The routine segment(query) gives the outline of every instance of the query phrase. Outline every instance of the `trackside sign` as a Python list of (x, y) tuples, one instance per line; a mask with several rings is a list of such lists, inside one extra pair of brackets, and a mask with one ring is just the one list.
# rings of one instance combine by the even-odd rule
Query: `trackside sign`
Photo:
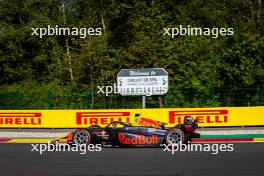
[(117, 121), (130, 122), (130, 112), (77, 112), (76, 115), (76, 125), (97, 125), (99, 124), (106, 125), (114, 121)]
[(145, 109), (123, 109), (101, 110), (29, 110), (0, 110), (0, 128), (86, 128), (92, 125), (97, 125), (104, 126), (114, 121), (128, 122), (134, 124), (134, 116), (136, 113), (140, 113), (142, 117), (148, 118), (167, 123), (169, 128), (176, 125), (176, 124), (183, 123), (184, 116), (189, 115), (197, 118), (200, 127), (238, 126), (257, 126), (264, 125), (264, 106), (258, 107), (233, 107), (211, 108), (179, 108)]
[(209, 123), (207, 124), (214, 123), (219, 124), (224, 123), (228, 123), (228, 110), (187, 110), (183, 111), (169, 111), (169, 123), (172, 124), (179, 123), (183, 123), (183, 120), (184, 116), (191, 116), (195, 118), (197, 118), (199, 124), (200, 123)]
[(40, 112), (31, 112), (27, 113), (17, 112), (9, 112), (3, 113), (4, 112), (0, 113), (0, 126), (3, 125), (3, 126), (7, 125), (11, 126), (15, 125), (14, 126), (18, 125), (25, 126), (41, 126), (42, 119), (41, 114)]
[(122, 69), (117, 75), (117, 83), (119, 91), (123, 96), (136, 95), (144, 95), (148, 96), (155, 95), (162, 95), (168, 92), (168, 73), (162, 68), (146, 68), (142, 69)]

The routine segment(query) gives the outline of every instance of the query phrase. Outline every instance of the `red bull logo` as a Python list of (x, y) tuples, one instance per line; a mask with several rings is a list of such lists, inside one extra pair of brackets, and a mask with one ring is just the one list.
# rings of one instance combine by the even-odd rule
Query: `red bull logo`
[(183, 123), (184, 116), (191, 116), (195, 118), (197, 118), (198, 123), (227, 123), (228, 121), (228, 110), (186, 110), (184, 111), (169, 111), (169, 124), (179, 124)]
[(41, 113), (11, 113), (13, 112), (8, 113), (4, 113), (0, 112), (0, 125), (41, 125), (42, 116)]
[(143, 135), (135, 135), (135, 137), (131, 138), (127, 138), (124, 133), (119, 133), (118, 135), (118, 139), (120, 143), (121, 144), (130, 145), (128, 144), (141, 145), (154, 144), (158, 144), (158, 137), (156, 135), (152, 135), (149, 137), (147, 137)]
[(129, 116), (130, 118), (130, 112), (77, 112), (76, 115), (76, 124), (79, 125), (88, 125), (86, 124), (93, 125), (106, 125), (114, 121), (130, 122)]

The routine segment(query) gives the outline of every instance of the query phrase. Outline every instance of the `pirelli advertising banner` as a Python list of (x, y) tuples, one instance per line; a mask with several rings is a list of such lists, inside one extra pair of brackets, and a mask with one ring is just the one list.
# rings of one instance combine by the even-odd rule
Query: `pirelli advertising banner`
[(174, 126), (179, 123), (182, 123), (184, 116), (189, 115), (198, 119), (198, 123), (200, 127), (238, 126), (255, 126), (264, 125), (264, 106), (259, 107), (232, 107), (210, 108), (179, 108), (145, 109), (130, 109), (94, 110), (0, 110), (0, 128), (85, 128), (92, 125), (97, 125), (104, 126), (113, 121), (120, 121), (134, 123), (134, 116), (137, 112), (143, 117), (148, 118), (166, 123), (168, 127)]

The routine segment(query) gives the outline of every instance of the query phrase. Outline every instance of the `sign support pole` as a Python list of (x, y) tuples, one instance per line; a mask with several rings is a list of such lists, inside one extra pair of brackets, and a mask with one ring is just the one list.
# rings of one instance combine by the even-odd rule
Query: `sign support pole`
[(146, 96), (144, 94), (142, 97), (142, 108), (145, 109), (146, 105)]

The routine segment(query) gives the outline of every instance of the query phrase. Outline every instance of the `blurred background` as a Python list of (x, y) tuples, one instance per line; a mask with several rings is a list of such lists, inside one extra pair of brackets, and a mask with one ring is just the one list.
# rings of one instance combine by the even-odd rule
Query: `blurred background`
[[(109, 86), (116, 82), (116, 75), (123, 68), (165, 68), (169, 75), (169, 91), (166, 95), (147, 97), (146, 107), (184, 107), (251, 106), (264, 105), (264, 6), (262, 0), (162, 0), (62, 0), (0, 0), (0, 7), (0, 109), (78, 109), (101, 108), (141, 108), (141, 97), (132, 96), (126, 97), (116, 94), (112, 94), (108, 97), (102, 94), (97, 94), (98, 86)], [(209, 36), (178, 36), (172, 40), (169, 36), (163, 36), (163, 28), (179, 27), (179, 25), (205, 28), (234, 28), (234, 36), (219, 36), (216, 40)], [(47, 27), (48, 25), (61, 27), (76, 28), (102, 27), (102, 36), (88, 36), (83, 39), (78, 36), (45, 36), (41, 39), (35, 35), (31, 35), (31, 28)]]

